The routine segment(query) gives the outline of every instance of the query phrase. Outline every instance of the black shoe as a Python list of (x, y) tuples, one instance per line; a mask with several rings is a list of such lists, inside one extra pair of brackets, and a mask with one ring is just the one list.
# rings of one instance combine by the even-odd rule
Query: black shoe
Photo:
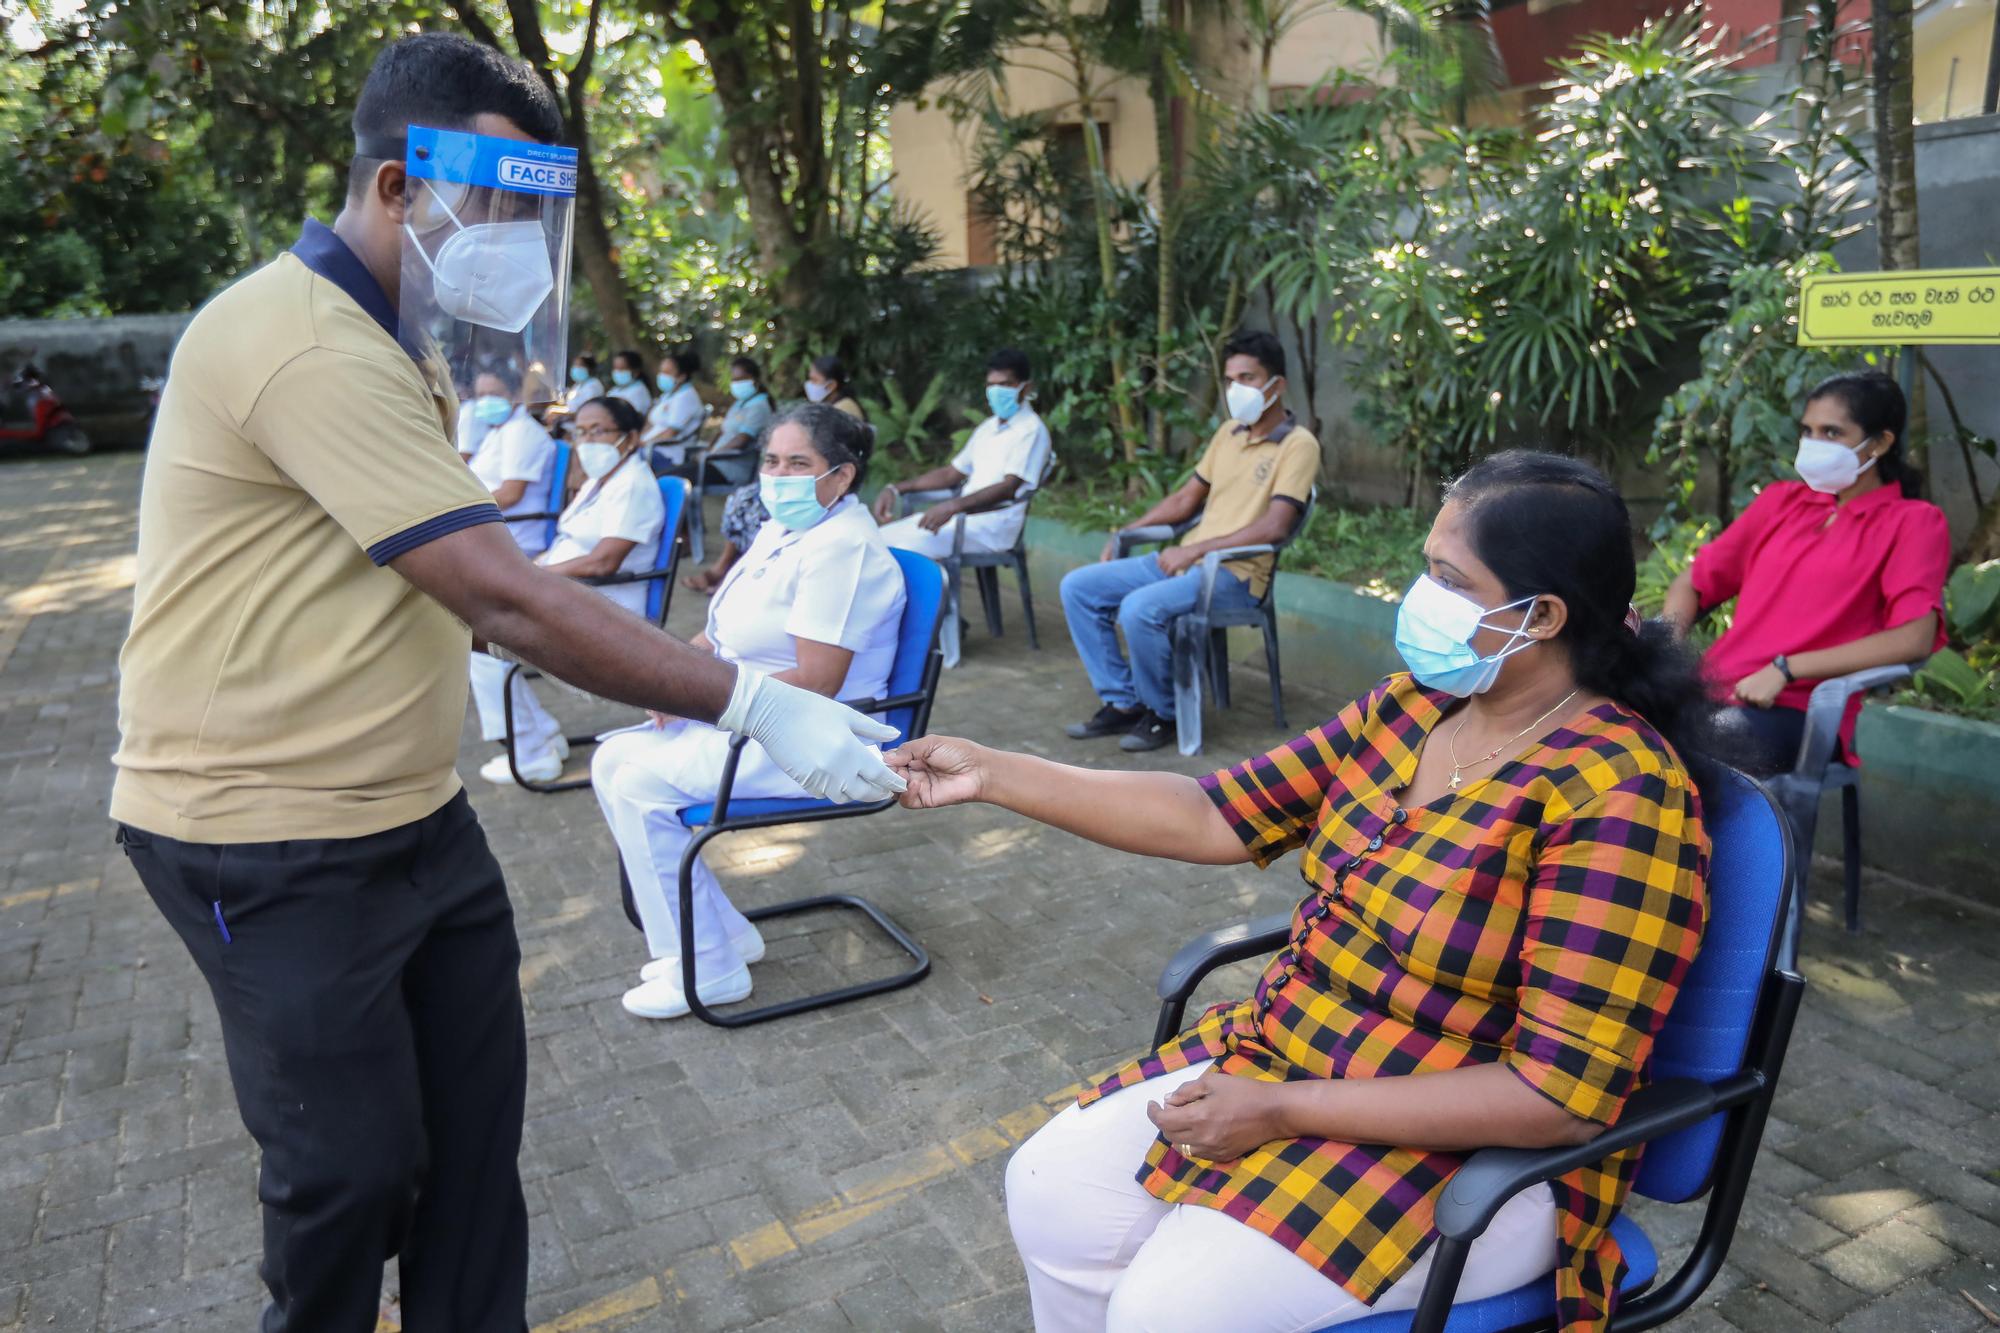
[(1146, 709), (1119, 743), (1121, 750), (1127, 752), (1143, 752), (1155, 750), (1173, 743), (1177, 740), (1177, 726), (1174, 720), (1161, 717)]
[(1090, 739), (1126, 733), (1148, 714), (1143, 708), (1127, 709), (1105, 704), (1087, 721), (1068, 725), (1065, 729), (1066, 734), (1073, 739)]

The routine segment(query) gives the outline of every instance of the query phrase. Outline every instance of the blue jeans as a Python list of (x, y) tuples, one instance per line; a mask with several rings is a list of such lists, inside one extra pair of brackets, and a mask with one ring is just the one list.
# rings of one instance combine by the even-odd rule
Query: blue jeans
[[(1061, 582), (1060, 595), (1070, 633), (1097, 695), (1103, 703), (1128, 710), (1141, 704), (1164, 719), (1175, 715), (1171, 669), (1171, 623), (1196, 608), (1201, 586), (1199, 566), (1174, 577), (1161, 572), (1156, 556), (1148, 554), (1073, 569)], [(1218, 570), (1211, 608), (1248, 608), (1254, 601), (1246, 584), (1225, 568)], [(1123, 629), (1130, 661), (1120, 647), (1116, 630)]]

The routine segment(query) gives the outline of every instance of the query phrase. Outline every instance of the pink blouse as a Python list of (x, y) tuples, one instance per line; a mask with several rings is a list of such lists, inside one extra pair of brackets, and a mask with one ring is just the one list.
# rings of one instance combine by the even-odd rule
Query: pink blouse
[[(1888, 483), (1842, 506), (1802, 482), (1771, 483), (1731, 525), (1697, 553), (1690, 574), (1704, 610), (1736, 597), (1733, 625), (1705, 654), (1704, 671), (1717, 698), (1729, 700), (1735, 683), (1770, 664), (1774, 657), (1839, 646), (1943, 610), (1943, 589), (1950, 568), (1951, 544), (1946, 515), (1934, 504), (1904, 497), (1899, 487)], [(1775, 705), (1804, 710), (1816, 681), (1802, 678), (1785, 686)], [(1852, 700), (1839, 733), (1845, 755), (1854, 756), (1853, 734), (1862, 699)], [(1945, 645), (1942, 614), (1932, 650)]]

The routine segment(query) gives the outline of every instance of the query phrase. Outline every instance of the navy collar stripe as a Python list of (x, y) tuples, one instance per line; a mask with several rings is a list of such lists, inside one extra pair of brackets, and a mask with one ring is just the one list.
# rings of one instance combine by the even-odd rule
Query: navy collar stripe
[(291, 252), (313, 272), (335, 284), (381, 326), (392, 339), (398, 339), (399, 319), (386, 294), (371, 272), (333, 230), (315, 219), (307, 218)]

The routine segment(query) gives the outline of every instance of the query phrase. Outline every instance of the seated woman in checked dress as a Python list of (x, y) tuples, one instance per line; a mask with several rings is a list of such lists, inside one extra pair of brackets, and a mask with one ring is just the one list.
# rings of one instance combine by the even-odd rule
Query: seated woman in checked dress
[[(1435, 1202), (1470, 1150), (1579, 1143), (1619, 1116), (1702, 937), (1708, 846), (1690, 760), (1712, 716), (1694, 664), (1662, 622), (1641, 625), (1629, 606), (1635, 576), (1629, 515), (1613, 488), (1585, 463), (1519, 451), (1484, 459), (1452, 486), (1424, 548), (1426, 567), (1399, 612), (1397, 640), (1409, 667), (1301, 738), (1198, 781), (1166, 772), (1092, 772), (934, 736), (892, 752), (914, 808), (984, 799), (1116, 848), (1195, 863), (1267, 865), (1296, 848), (1306, 886), (1288, 941), (1247, 999), (1213, 1007), (1179, 1038), (1110, 1074), (1032, 1137), (1009, 1162), (1006, 1202), (1039, 1330), (1309, 1330), (1416, 1303), (1428, 1266)], [(1476, 1300), (1549, 1274), (1566, 1333), (1603, 1327), (1623, 1261), (1608, 1232), (1637, 1164), (1628, 1152), (1512, 1199), (1472, 1250), (1458, 1294)]]

